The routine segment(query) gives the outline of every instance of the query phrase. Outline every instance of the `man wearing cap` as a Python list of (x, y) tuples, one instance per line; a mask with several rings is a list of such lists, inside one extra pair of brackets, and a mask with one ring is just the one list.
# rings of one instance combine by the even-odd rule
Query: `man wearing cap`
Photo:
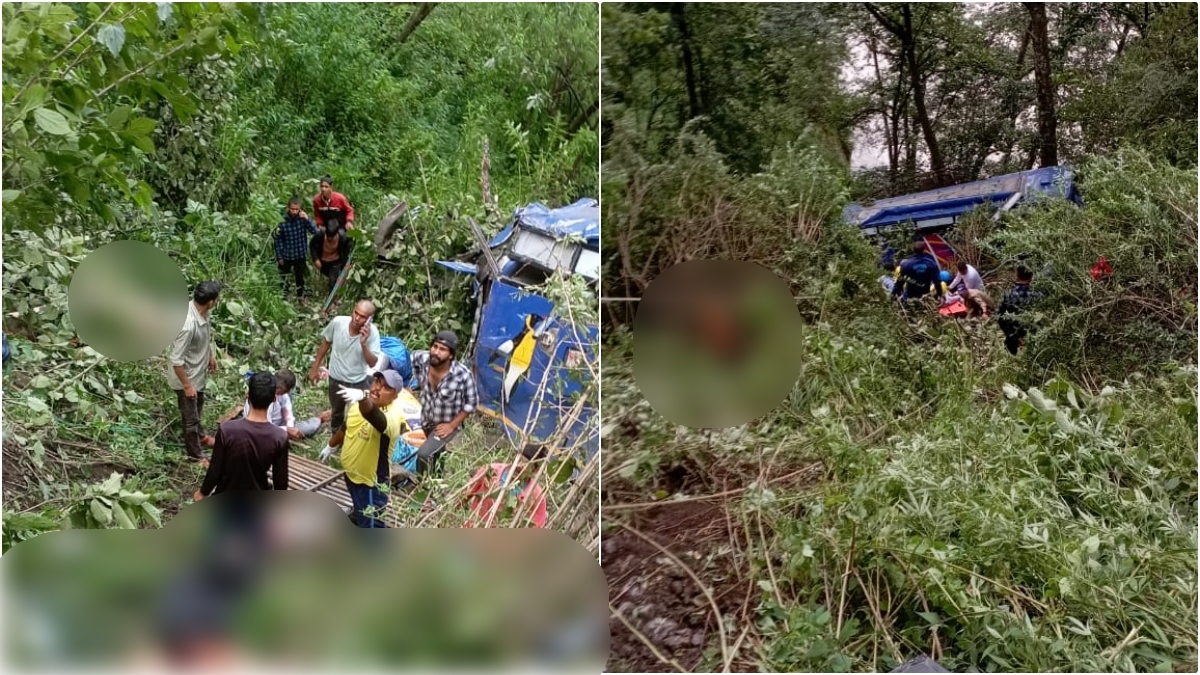
[(418, 450), (418, 474), (426, 474), (445, 448), (446, 443), (456, 436), (463, 423), (475, 410), (478, 404), (478, 395), (475, 381), (469, 367), (455, 360), (459, 340), (453, 331), (446, 330), (437, 333), (429, 350), (416, 351), (412, 355), (413, 371), (418, 383), (418, 397), (422, 407), (422, 429), (428, 438)]
[[(354, 307), (351, 316), (339, 316), (332, 319), (322, 333), (322, 340), (308, 375), (310, 384), (315, 384), (320, 378), (320, 369), (328, 355), (329, 398), (331, 410), (331, 428), (336, 431), (346, 422), (346, 403), (339, 394), (341, 386), (362, 390), (370, 387), (372, 371), (384, 367), (378, 329), (373, 323), (374, 305), (368, 300), (360, 300)], [(331, 440), (319, 457), (323, 462), (339, 447)]]
[(346, 485), (353, 505), (351, 518), (359, 528), (385, 528), (389, 526), (381, 519), (388, 502), (387, 486), (390, 478), (390, 457), (393, 444), (403, 433), (405, 426), (401, 406), (394, 404), (400, 391), (404, 388), (403, 378), (394, 369), (374, 373), (369, 390), (342, 385), (337, 394), (348, 405), (345, 424), (336, 430), (329, 444), (342, 447), (341, 458)]

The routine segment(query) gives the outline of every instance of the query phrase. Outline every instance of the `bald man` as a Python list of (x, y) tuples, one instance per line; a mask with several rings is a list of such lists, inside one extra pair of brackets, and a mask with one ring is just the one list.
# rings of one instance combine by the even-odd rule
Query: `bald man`
[[(331, 410), (331, 429), (339, 429), (344, 425), (346, 402), (338, 393), (343, 385), (350, 389), (367, 389), (371, 387), (373, 373), (386, 365), (380, 344), (380, 335), (372, 320), (376, 307), (368, 300), (361, 300), (354, 307), (351, 316), (338, 316), (332, 319), (322, 332), (322, 339), (308, 376), (310, 384), (315, 384), (320, 378), (320, 370), (329, 354), (329, 373), (328, 392)], [(326, 460), (331, 453), (323, 450), (321, 459)]]

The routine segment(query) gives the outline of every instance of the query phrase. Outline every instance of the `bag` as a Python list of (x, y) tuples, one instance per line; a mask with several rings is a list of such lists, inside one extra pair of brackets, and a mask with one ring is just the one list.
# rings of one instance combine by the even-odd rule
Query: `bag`
[(388, 336), (381, 336), (380, 341), (381, 350), (388, 357), (389, 368), (399, 373), (409, 388), (415, 390), (417, 386), (416, 380), (413, 372), (411, 358), (409, 351), (403, 342), (396, 338)]

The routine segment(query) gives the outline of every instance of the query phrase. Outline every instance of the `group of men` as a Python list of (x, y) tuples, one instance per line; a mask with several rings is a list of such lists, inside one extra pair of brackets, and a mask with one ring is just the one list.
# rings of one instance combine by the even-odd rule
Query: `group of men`
[[(207, 377), (217, 370), (210, 318), (221, 291), (220, 284), (208, 280), (195, 287), (184, 327), (169, 351), (169, 383), (175, 391), (182, 416), (187, 456), (208, 468), (203, 483), (193, 496), (197, 501), (217, 493), (245, 490), (289, 489), (288, 464), (290, 441), (314, 436), (325, 421), (329, 421), (332, 434), (319, 456), (323, 462), (340, 453), (345, 484), (353, 504), (350, 519), (361, 528), (388, 527), (382, 518), (392, 481), (391, 450), (408, 426), (397, 399), (407, 387), (404, 377), (391, 367), (380, 346), (380, 333), (373, 320), (377, 308), (368, 300), (359, 300), (350, 315), (334, 317), (325, 327), (307, 380), (314, 385), (327, 378), (330, 409), (314, 417), (297, 423), (290, 396), (297, 380), (291, 370), (252, 373), (247, 377), (247, 395), (239, 415), (236, 407), (220, 424), (215, 436), (204, 434), (201, 423)], [(418, 391), (413, 394), (421, 406), (420, 426), (427, 438), (417, 449), (417, 477), (435, 471), (447, 445), (456, 438), (478, 404), (478, 393), (471, 369), (456, 359), (459, 345), (456, 333), (447, 330), (436, 333), (428, 349), (412, 353), (412, 364)], [(482, 496), (497, 486), (507, 465), (487, 466), (476, 473), (467, 492), (480, 508), (488, 503)], [(518, 486), (521, 500), (531, 500), (534, 524), (545, 526), (545, 497), (527, 481)], [(527, 446), (519, 462), (522, 474), (531, 461), (545, 458), (545, 447)], [(212, 447), (211, 461), (204, 453), (204, 446)]]
[[(957, 274), (952, 277), (948, 271), (941, 269), (937, 259), (929, 250), (923, 239), (914, 240), (912, 255), (902, 261), (895, 271), (894, 282), (891, 288), (891, 297), (901, 303), (931, 294), (939, 297), (945, 307), (961, 300), (970, 315), (988, 321), (992, 301), (986, 291), (983, 280), (976, 268), (961, 260), (956, 262)], [(1023, 265), (1017, 268), (1014, 286), (1007, 292), (996, 311), (998, 324), (1005, 337), (1006, 350), (1015, 355), (1024, 342), (1028, 329), (1016, 316), (1029, 308), (1041, 295), (1031, 287), (1033, 273)]]
[(305, 281), (309, 262), (333, 285), (349, 262), (352, 242), (346, 231), (354, 229), (354, 209), (344, 195), (334, 191), (332, 177), (325, 176), (320, 179), (320, 191), (313, 199), (313, 212), (315, 223), (302, 208), (300, 198), (294, 197), (289, 201), (283, 221), (274, 231), (273, 238), (276, 261), (285, 295), (290, 292), (291, 281), (295, 283), (297, 295), (302, 298), (306, 296)]

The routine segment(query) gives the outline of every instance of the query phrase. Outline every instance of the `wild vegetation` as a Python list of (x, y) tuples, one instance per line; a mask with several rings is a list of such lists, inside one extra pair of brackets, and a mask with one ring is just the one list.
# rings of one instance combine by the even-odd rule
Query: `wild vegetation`
[[(760, 262), (789, 283), (806, 326), (797, 384), (775, 412), (742, 427), (712, 430), (679, 428), (658, 415), (638, 392), (632, 365), (634, 302), (607, 302), (604, 367), (604, 565), (609, 575), (613, 670), (885, 671), (922, 654), (954, 672), (1194, 671), (1197, 666), (1197, 490), (1195, 8), (1151, 3), (900, 5), (604, 5), (603, 24), (605, 295), (636, 299), (664, 268), (690, 259), (723, 257)], [(994, 297), (1006, 291), (1018, 259), (1033, 268), (1044, 298), (1026, 318), (1034, 328), (1018, 357), (1009, 356), (995, 323), (947, 321), (928, 308), (900, 313), (879, 288), (878, 248), (840, 220), (844, 204), (1056, 163), (1074, 166), (1084, 205), (1038, 203), (992, 223), (989, 212), (974, 214), (946, 236), (984, 275)], [(1095, 280), (1088, 271), (1102, 255), (1113, 265), (1113, 275)]]
[[(137, 3), (98, 4), (23, 3), (4, 6), (4, 268), (5, 328), (13, 354), (4, 376), (4, 546), (67, 522), (86, 527), (156, 526), (187, 503), (203, 474), (182, 460), (177, 409), (165, 381), (165, 360), (113, 363), (78, 342), (67, 312), (67, 283), (86, 253), (116, 239), (147, 241), (172, 254), (189, 283), (215, 278), (227, 284), (214, 318), (220, 365), (205, 413), (206, 427), (244, 395), (242, 371), (286, 367), (305, 374), (319, 341), (319, 302), (302, 305), (283, 299), (269, 239), (290, 196), (311, 204), (319, 176), (329, 173), (357, 210), (354, 267), (340, 301), (369, 296), (378, 304), (377, 326), (415, 349), (425, 348), (436, 330), (452, 327), (466, 344), (473, 318), (469, 280), (434, 265), (474, 247), (468, 216), (492, 236), (516, 208), (536, 200), (555, 207), (598, 193), (596, 10), (584, 5)], [(513, 454), (495, 431), (477, 423), (446, 470), (444, 507), (421, 515), (419, 505), (399, 505), (427, 525), (462, 522), (450, 496), (481, 463)], [(551, 526), (586, 538), (595, 525), (595, 492), (563, 485), (553, 490)], [(378, 258), (372, 239), (375, 223), (401, 200), (410, 206), (397, 235)], [(296, 408), (311, 415), (326, 406), (324, 388), (301, 386)], [(587, 308), (587, 288), (560, 284), (546, 292)], [(481, 162), (490, 162), (487, 197), (481, 187)], [(295, 451), (314, 456), (321, 442)]]

